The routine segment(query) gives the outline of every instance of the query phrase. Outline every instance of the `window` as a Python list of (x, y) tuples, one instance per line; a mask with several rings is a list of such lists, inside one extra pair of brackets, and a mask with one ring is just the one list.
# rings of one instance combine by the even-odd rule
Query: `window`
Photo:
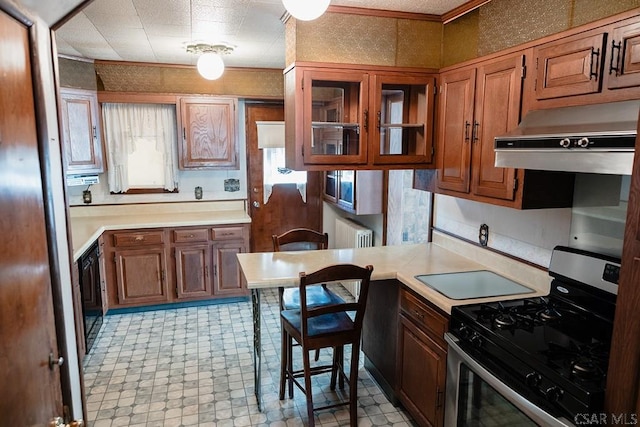
[(114, 193), (139, 192), (150, 192), (160, 189), (166, 191), (177, 191), (177, 151), (176, 110), (175, 105), (163, 104), (147, 104), (103, 103), (102, 108), (108, 163), (108, 179), (110, 191)]

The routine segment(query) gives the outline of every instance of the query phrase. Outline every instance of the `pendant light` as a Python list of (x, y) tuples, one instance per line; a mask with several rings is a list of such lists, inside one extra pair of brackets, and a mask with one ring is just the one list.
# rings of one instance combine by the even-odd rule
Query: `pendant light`
[(228, 54), (232, 52), (234, 48), (230, 45), (222, 43), (218, 44), (197, 43), (187, 45), (186, 50), (190, 53), (200, 54), (200, 55), (197, 61), (197, 70), (202, 77), (208, 80), (215, 80), (221, 77), (224, 72), (225, 66), (221, 56), (224, 54)]
[(282, 0), (283, 4), (287, 10), (294, 18), (304, 21), (308, 21), (316, 19), (322, 15), (327, 9), (331, 0)]

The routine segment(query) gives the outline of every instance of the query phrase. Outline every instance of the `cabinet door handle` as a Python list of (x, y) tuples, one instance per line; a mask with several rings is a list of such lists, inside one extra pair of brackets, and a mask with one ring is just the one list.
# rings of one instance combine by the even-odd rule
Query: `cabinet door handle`
[(208, 266), (205, 266), (205, 278), (207, 278), (208, 280), (209, 276)]
[(183, 140), (187, 141), (186, 140), (186, 129), (187, 128), (183, 127)]
[(381, 128), (381, 111), (378, 111), (377, 114), (377, 128), (379, 132)]
[(469, 133), (470, 123), (467, 121), (465, 121), (465, 135), (464, 139), (465, 141), (469, 141)]
[(476, 121), (474, 121), (474, 123), (472, 133), (472, 141), (474, 142), (478, 141), (479, 137), (478, 135), (479, 127), (479, 123)]
[(412, 311), (414, 315), (422, 320), (424, 320), (424, 313), (421, 312), (415, 309), (412, 310)]
[[(600, 49), (594, 49), (592, 46), (591, 53), (590, 75), (589, 77), (591, 81), (592, 77), (593, 79), (594, 77), (596, 81), (598, 80), (599, 58), (600, 53)], [(595, 72), (594, 69), (594, 64), (595, 62)], [(594, 57), (595, 57), (595, 61), (594, 62)]]
[(438, 388), (437, 390), (437, 394), (436, 407), (438, 408), (442, 407), (443, 403), (443, 398), (444, 392)]
[(96, 126), (94, 126), (92, 127), (93, 133), (93, 138), (94, 140), (97, 139), (97, 131)]
[(364, 117), (364, 130), (367, 131), (368, 129), (368, 111), (366, 108), (363, 113)]
[[(609, 74), (611, 74), (615, 71), (616, 76), (620, 75), (621, 70), (620, 63), (621, 53), (622, 41), (616, 45), (615, 40), (612, 40), (611, 49), (611, 54)], [(617, 55), (615, 55), (615, 61), (614, 60), (614, 51), (617, 50)]]

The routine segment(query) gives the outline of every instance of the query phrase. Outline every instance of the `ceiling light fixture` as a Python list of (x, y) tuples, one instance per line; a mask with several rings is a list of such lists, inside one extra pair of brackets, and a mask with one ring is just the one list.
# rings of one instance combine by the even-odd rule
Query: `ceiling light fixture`
[(199, 54), (200, 56), (197, 61), (197, 67), (198, 71), (203, 78), (210, 80), (215, 80), (222, 76), (225, 66), (221, 56), (222, 55), (231, 53), (234, 49), (234, 47), (225, 43), (210, 44), (204, 43), (194, 43), (186, 46), (187, 53)]
[(321, 16), (327, 9), (331, 0), (282, 0), (283, 4), (289, 13), (295, 18), (299, 20), (308, 21), (313, 20)]

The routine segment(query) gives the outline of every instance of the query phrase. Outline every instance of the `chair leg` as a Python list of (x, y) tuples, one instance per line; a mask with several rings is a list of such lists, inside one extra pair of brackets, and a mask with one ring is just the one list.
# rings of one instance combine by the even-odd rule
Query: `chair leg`
[(334, 392), (336, 385), (336, 380), (338, 375), (340, 375), (339, 371), (338, 358), (338, 347), (334, 347), (333, 350), (333, 358), (331, 374), (330, 386), (330, 390)]
[(288, 356), (289, 353), (287, 343), (288, 345), (287, 333), (283, 327), (281, 327), (281, 357), (280, 378), (279, 399), (284, 401), (285, 388), (285, 384), (287, 380), (288, 374), (287, 376)]
[(288, 351), (287, 356), (288, 365), (287, 369), (288, 375), (287, 373), (288, 381), (288, 391), (289, 399), (293, 399), (294, 395), (293, 369), (293, 348), (294, 346), (293, 339), (289, 334), (287, 340), (287, 347)]
[(345, 381), (345, 376), (344, 371), (345, 373), (344, 364), (344, 348), (345, 347), (342, 346), (338, 347), (338, 359), (337, 359), (339, 370), (338, 369), (339, 379), (339, 388), (344, 391)]
[(320, 349), (316, 349), (315, 354), (315, 359), (313, 359), (317, 362), (319, 359), (320, 353)]
[(359, 343), (357, 342), (352, 344), (352, 350), (350, 371), (349, 384), (349, 392), (350, 424), (352, 426), (357, 426), (357, 414), (358, 402), (357, 398), (358, 380), (359, 351)]
[(308, 427), (314, 427), (315, 423), (313, 407), (313, 395), (311, 383), (311, 368), (309, 356), (309, 352), (303, 349), (303, 367), (304, 371), (305, 391), (307, 408), (308, 420)]

